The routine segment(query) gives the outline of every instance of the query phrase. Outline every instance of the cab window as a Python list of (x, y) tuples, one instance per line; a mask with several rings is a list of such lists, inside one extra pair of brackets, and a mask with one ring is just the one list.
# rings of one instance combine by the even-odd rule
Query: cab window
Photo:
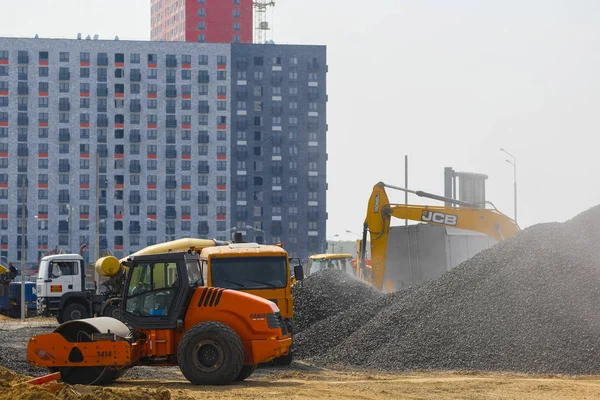
[(126, 307), (126, 311), (137, 316), (168, 316), (171, 311), (171, 306), (180, 284), (176, 263), (162, 263), (157, 263), (139, 264), (133, 267), (131, 278), (127, 292)]
[(67, 262), (62, 261), (58, 262), (50, 262), (48, 269), (48, 278), (52, 279), (53, 278), (58, 278), (62, 276), (70, 276), (78, 274), (78, 262)]

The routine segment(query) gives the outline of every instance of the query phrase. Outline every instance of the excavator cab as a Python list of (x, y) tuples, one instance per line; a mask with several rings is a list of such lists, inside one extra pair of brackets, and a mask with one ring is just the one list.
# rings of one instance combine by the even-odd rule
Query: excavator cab
[(125, 286), (125, 292), (123, 308), (123, 319), (135, 328), (168, 329), (176, 328), (178, 320), (182, 320), (187, 310), (187, 301), (195, 287), (204, 285), (198, 255), (183, 253), (167, 253), (158, 255), (144, 255), (131, 257), (124, 263), (129, 269)]

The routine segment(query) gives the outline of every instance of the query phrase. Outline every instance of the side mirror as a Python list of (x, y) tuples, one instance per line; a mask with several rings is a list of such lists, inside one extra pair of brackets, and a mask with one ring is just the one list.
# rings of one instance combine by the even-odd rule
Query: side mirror
[(293, 267), (295, 279), (299, 281), (304, 279), (304, 273), (302, 265), (295, 265), (294, 268)]

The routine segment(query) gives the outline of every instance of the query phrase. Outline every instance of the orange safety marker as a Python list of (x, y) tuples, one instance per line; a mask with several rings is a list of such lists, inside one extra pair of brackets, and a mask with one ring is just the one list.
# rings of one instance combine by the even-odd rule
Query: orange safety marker
[(50, 382), (54, 381), (59, 380), (61, 379), (61, 375), (60, 372), (56, 372), (51, 374), (32, 379), (33, 380), (26, 381), (26, 383), (34, 385), (39, 385)]

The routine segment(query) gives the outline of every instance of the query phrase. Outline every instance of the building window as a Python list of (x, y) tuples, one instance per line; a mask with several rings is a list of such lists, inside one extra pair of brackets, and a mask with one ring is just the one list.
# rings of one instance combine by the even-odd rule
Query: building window
[(199, 43), (203, 43), (207, 40), (206, 39), (204, 34), (199, 34), (198, 37), (198, 41)]
[(241, 24), (238, 22), (234, 22), (234, 30), (239, 31), (241, 28)]
[(62, 62), (69, 62), (69, 53), (67, 52), (60, 52), (59, 55), (59, 61)]
[(240, 18), (240, 10), (238, 9), (234, 9), (233, 13), (233, 17), (236, 18)]
[(204, 30), (205, 28), (205, 23), (204, 21), (200, 21), (198, 24), (198, 30)]
[(205, 17), (206, 15), (205, 8), (199, 8), (198, 11), (198, 16), (201, 17)]

